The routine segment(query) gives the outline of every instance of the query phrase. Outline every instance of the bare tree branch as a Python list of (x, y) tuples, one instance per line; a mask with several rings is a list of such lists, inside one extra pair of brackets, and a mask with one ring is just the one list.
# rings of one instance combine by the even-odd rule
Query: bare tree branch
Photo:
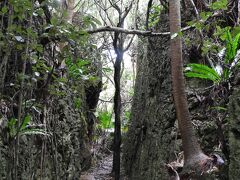
[(113, 3), (112, 0), (108, 0), (112, 7), (113, 7), (117, 10), (119, 14), (121, 14), (121, 10), (119, 6), (118, 7), (117, 2)]
[[(133, 34), (143, 36), (151, 36), (149, 37), (156, 36), (163, 36), (170, 35), (170, 32), (158, 32), (160, 33), (156, 32), (149, 31), (135, 30), (134, 29), (132, 30), (126, 29), (118, 27), (105, 26), (95, 29), (91, 30), (87, 30), (87, 33), (92, 34), (102, 32), (115, 32), (129, 34)], [(194, 27), (192, 26), (188, 26), (183, 28), (182, 27), (181, 31), (186, 31)]]
[(133, 35), (130, 40), (128, 44), (124, 50), (122, 51), (124, 52), (128, 51), (128, 50), (130, 47), (134, 39), (135, 35)]
[(134, 0), (132, 0), (130, 6), (127, 8), (126, 8), (124, 13), (121, 18), (122, 21), (124, 21), (126, 17), (132, 8)]
[(110, 17), (109, 18), (109, 14), (107, 12), (109, 8), (110, 10), (110, 7), (106, 7), (106, 5), (101, 3), (101, 4), (99, 3), (103, 1), (98, 2), (100, 1), (95, 0), (94, 1), (97, 7), (98, 6), (100, 8), (100, 12), (99, 13), (101, 17), (101, 18), (107, 26), (107, 21), (106, 20), (103, 16), (101, 12), (101, 10), (104, 11), (105, 15), (109, 22), (110, 22), (111, 26), (114, 26), (114, 24)]

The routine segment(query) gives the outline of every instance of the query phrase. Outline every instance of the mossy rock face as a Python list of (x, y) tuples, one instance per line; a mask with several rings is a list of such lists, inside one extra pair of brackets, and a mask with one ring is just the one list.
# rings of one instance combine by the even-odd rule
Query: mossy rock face
[[(170, 64), (170, 59), (168, 58), (169, 42), (170, 37), (158, 37), (160, 38), (139, 39), (139, 49), (143, 50), (139, 55), (137, 62), (137, 76), (131, 113), (129, 129), (125, 136), (123, 147), (123, 163), (126, 173), (130, 179), (137, 180), (148, 180), (169, 179), (168, 173), (165, 164), (174, 158), (174, 143), (170, 135), (174, 126), (175, 118), (175, 112), (173, 104), (173, 100), (170, 93), (171, 89)], [(161, 32), (168, 30), (168, 16), (162, 13), (161, 18), (161, 27), (157, 30)]]
[[(53, 95), (46, 100), (46, 102), (38, 113), (31, 113), (32, 118), (31, 123), (37, 125), (46, 123), (46, 129), (49, 136), (37, 135), (20, 135), (19, 158), (19, 162), (18, 175), (20, 179), (37, 179), (41, 177), (44, 179), (79, 179), (82, 171), (88, 169), (91, 164), (91, 156), (89, 144), (89, 139), (87, 135), (87, 113), (88, 109), (86, 101), (85, 87), (83, 82), (77, 82), (79, 83), (74, 85), (74, 92), (72, 88), (74, 83), (68, 84), (64, 84), (61, 88), (62, 95), (59, 96)], [(0, 130), (0, 155), (1, 159), (0, 164), (0, 179), (13, 179), (14, 153), (14, 141), (7, 137), (7, 131)], [(76, 97), (81, 103), (76, 104)]]
[(228, 108), (229, 116), (229, 141), (230, 155), (229, 174), (229, 179), (235, 180), (239, 179), (240, 175), (240, 80), (239, 76), (240, 74), (239, 72), (236, 76), (234, 88), (233, 92), (229, 99), (229, 104)]

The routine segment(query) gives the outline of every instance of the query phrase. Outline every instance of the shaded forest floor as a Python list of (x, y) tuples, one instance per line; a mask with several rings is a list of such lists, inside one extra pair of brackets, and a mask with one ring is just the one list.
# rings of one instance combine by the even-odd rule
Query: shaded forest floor
[(111, 177), (112, 163), (112, 154), (106, 155), (108, 154), (103, 154), (100, 156), (103, 156), (102, 159), (97, 161), (87, 172), (83, 172), (81, 177), (80, 180), (111, 180), (115, 178)]

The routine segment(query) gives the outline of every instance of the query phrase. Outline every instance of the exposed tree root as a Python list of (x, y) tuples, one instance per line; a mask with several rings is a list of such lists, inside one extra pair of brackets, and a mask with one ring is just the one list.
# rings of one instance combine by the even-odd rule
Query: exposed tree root
[(200, 154), (193, 157), (191, 159), (184, 163), (183, 160), (183, 156), (179, 157), (177, 160), (166, 165), (167, 168), (169, 173), (170, 177), (171, 180), (178, 180), (197, 179), (201, 179), (207, 176), (211, 173), (218, 171), (218, 167), (224, 163), (223, 159), (218, 155), (214, 154), (210, 156), (205, 155), (204, 153), (200, 153)]

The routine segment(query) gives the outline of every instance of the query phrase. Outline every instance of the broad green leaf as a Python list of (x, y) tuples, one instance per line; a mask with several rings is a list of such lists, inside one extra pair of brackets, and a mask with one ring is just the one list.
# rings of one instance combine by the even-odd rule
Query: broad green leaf
[(217, 79), (211, 76), (205, 74), (201, 74), (192, 72), (187, 72), (184, 74), (188, 77), (194, 78), (198, 78), (210, 80), (214, 82), (215, 83), (219, 82), (217, 80)]
[(232, 43), (233, 47), (233, 51), (234, 57), (232, 58), (235, 58), (239, 45), (240, 35), (240, 33), (236, 35), (233, 41), (233, 45)]
[(78, 59), (77, 61), (77, 65), (80, 67), (82, 67), (86, 65), (90, 64), (90, 62), (86, 60)]
[(216, 107), (211, 107), (211, 109), (214, 109), (220, 111), (227, 111), (227, 108), (226, 108), (219, 106), (214, 106)]
[(200, 15), (201, 19), (205, 21), (211, 16), (212, 16), (213, 13), (211, 12), (201, 12)]
[(226, 34), (226, 54), (225, 63), (227, 64), (231, 62), (233, 58), (233, 42), (232, 37), (229, 29), (228, 31), (227, 29)]
[(31, 119), (31, 116), (29, 115), (27, 115), (24, 119), (20, 128), (20, 131), (26, 129), (26, 128), (29, 123)]
[(240, 33), (240, 26), (235, 26), (237, 27), (233, 27), (231, 31), (232, 36), (234, 37), (238, 34)]
[(213, 83), (219, 83), (221, 79), (221, 78), (217, 72), (213, 69), (205, 65), (201, 64), (188, 64), (186, 69), (187, 69), (185, 73), (186, 76), (189, 77), (199, 78), (203, 79), (207, 79), (213, 81)]

